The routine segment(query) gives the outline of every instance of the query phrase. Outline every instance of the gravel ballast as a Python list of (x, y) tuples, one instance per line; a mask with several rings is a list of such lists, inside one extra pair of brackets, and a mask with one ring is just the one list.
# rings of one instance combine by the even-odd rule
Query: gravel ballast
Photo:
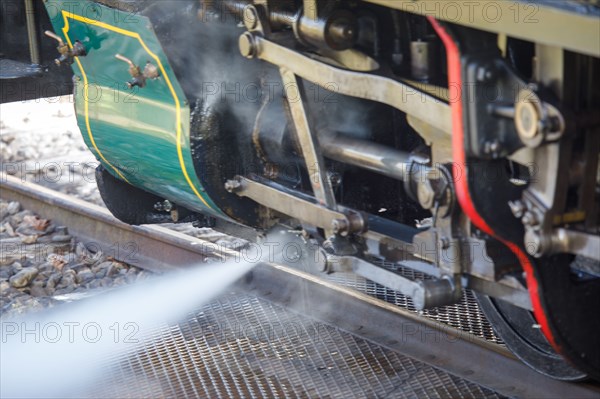
[(0, 258), (0, 316), (11, 317), (24, 313), (51, 307), (60, 302), (75, 300), (92, 294), (98, 291), (123, 285), (145, 278), (150, 274), (140, 269), (115, 260), (101, 251), (93, 252), (75, 238), (70, 236), (66, 227), (56, 225), (50, 221), (41, 218), (30, 211), (21, 209), (19, 203), (0, 200), (0, 213), (2, 217), (0, 224), (0, 243), (2, 247)]

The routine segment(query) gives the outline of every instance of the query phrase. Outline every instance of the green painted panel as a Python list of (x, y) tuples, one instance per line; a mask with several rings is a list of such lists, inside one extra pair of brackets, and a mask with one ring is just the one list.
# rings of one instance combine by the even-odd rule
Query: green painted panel
[[(224, 216), (207, 195), (195, 174), (190, 149), (190, 109), (184, 94), (153, 30), (149, 18), (112, 9), (90, 1), (79, 1), (49, 0), (45, 3), (55, 31), (70, 47), (77, 39), (86, 46), (87, 56), (76, 58), (72, 66), (75, 76), (75, 104), (79, 126), (86, 143), (96, 157), (113, 175), (139, 187), (191, 209), (218, 216)], [(130, 90), (124, 83), (131, 79), (128, 64), (115, 58), (115, 54), (121, 54), (143, 68), (148, 61), (158, 67), (160, 75), (156, 80), (148, 80), (144, 88), (135, 87)]]

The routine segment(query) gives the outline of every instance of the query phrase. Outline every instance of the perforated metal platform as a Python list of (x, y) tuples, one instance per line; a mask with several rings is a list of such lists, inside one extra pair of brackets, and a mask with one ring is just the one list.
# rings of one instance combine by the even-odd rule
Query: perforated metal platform
[(339, 329), (303, 316), (260, 298), (241, 292), (230, 293), (207, 305), (178, 325), (166, 326), (156, 333), (156, 339), (115, 362), (104, 381), (92, 392), (92, 396), (115, 397), (139, 397), (278, 398), (496, 398), (501, 396), (487, 389)]
[(493, 398), (500, 397), (597, 398), (600, 388), (593, 384), (571, 384), (550, 379), (532, 370), (513, 356), (503, 347), (474, 334), (453, 328), (365, 294), (283, 265), (266, 264), (257, 266), (221, 297), (202, 307), (175, 325), (164, 325), (153, 332), (150, 340), (109, 361), (96, 386), (86, 393), (93, 397), (148, 397), (257, 398), (270, 397), (299, 398)]

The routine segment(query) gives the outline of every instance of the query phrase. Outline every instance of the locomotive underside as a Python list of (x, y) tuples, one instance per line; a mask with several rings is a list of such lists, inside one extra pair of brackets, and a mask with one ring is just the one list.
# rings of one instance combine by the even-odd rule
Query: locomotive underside
[[(410, 296), (418, 309), (454, 304), (466, 288), (474, 290), (486, 315), (508, 347), (527, 364), (552, 377), (567, 380), (600, 379), (600, 82), (600, 9), (594, 1), (535, 2), (465, 2), (358, 0), (354, 1), (284, 0), (120, 1), (73, 2), (50, 0), (45, 2), (60, 53), (59, 63), (72, 66), (76, 108), (83, 137), (101, 164), (97, 172), (99, 188), (110, 211), (126, 223), (189, 222), (235, 232), (259, 241), (276, 229), (282, 240), (300, 243), (313, 273), (353, 272)], [(378, 260), (392, 261), (425, 274), (425, 280), (412, 281), (379, 266)]]

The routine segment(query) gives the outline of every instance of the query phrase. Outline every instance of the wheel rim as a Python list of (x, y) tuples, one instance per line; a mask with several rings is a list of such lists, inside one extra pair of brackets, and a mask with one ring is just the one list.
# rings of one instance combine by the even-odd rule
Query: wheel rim
[(506, 302), (488, 297), (480, 294), (475, 294), (483, 312), (488, 319), (497, 335), (501, 338), (509, 349), (523, 362), (538, 372), (552, 378), (565, 381), (580, 381), (587, 378), (586, 374), (574, 368), (552, 349), (540, 329), (536, 327), (536, 323), (532, 313), (528, 310), (517, 307)]

